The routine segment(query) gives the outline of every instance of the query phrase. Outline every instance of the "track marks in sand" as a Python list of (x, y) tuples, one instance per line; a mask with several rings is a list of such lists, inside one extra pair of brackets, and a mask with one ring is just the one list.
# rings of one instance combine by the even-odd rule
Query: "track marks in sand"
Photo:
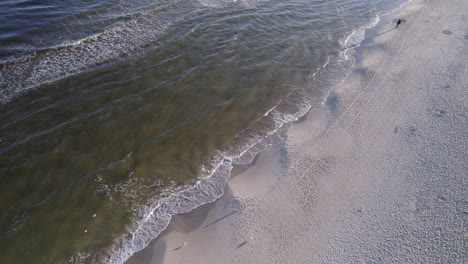
[[(396, 38), (393, 39), (391, 44), (385, 53), (390, 56), (392, 50), (396, 49), (395, 55), (387, 58), (385, 63), (382, 63), (382, 65), (377, 72), (367, 84), (363, 90), (360, 94), (345, 111), (339, 118), (339, 120), (354, 107), (356, 103), (360, 100), (362, 101), (365, 100), (365, 104), (371, 103), (376, 95), (379, 87), (388, 80), (389, 75), (396, 61), (399, 59), (401, 52), (405, 46), (407, 40), (414, 32), (416, 26), (420, 21), (424, 13), (426, 6), (423, 6), (418, 17), (417, 18), (414, 23), (410, 24), (410, 28), (406, 30), (405, 34), (403, 35), (401, 44), (397, 47), (395, 47)], [(352, 119), (349, 125), (353, 125), (360, 116), (362, 115), (364, 110), (361, 109)], [(379, 81), (374, 77), (381, 75), (382, 73), (383, 77), (379, 83), (373, 84)]]
[[(377, 93), (381, 84), (387, 81), (390, 71), (393, 67), (405, 45), (408, 38), (414, 33), (415, 27), (420, 21), (424, 14), (425, 8), (427, 6), (422, 6), (415, 19), (411, 19), (414, 13), (408, 15), (405, 20), (414, 21), (405, 25), (406, 30), (401, 32), (405, 34), (400, 38), (395, 37), (385, 51), (387, 57), (384, 60), (379, 68), (374, 72), (367, 68), (362, 75), (361, 80), (368, 79), (363, 88), (342, 113), (338, 115), (335, 122), (331, 123), (327, 129), (328, 133), (341, 127), (344, 128), (352, 126), (358, 118), (362, 115), (364, 110), (358, 108), (357, 112), (353, 115), (353, 111), (358, 104), (370, 104)], [(321, 134), (314, 140), (306, 143), (296, 150), (296, 154), (300, 154), (306, 152), (307, 149), (316, 147), (321, 139), (328, 135)], [(341, 103), (338, 97), (333, 99), (336, 101), (331, 104), (335, 106), (335, 111), (339, 109), (336, 105)], [(396, 51), (394, 56), (391, 57), (387, 54), (391, 54), (394, 49)], [(401, 44), (397, 42), (398, 39), (402, 39)], [(344, 118), (351, 115), (351, 118)], [(336, 93), (330, 93), (336, 96)], [(354, 72), (357, 69), (353, 69)]]
[[(405, 28), (410, 28), (403, 31), (405, 33), (402, 38), (403, 40), (399, 46), (395, 48), (395, 44), (398, 38), (398, 35), (393, 39), (391, 43), (388, 47), (385, 52), (388, 56), (375, 73), (364, 86), (362, 90), (345, 110), (341, 114), (338, 118), (338, 123), (342, 123), (344, 121), (349, 122), (349, 125), (353, 125), (358, 118), (363, 114), (363, 110), (357, 112), (350, 121), (343, 119), (346, 115), (351, 115), (351, 110), (360, 102), (367, 104), (371, 103), (376, 94), (376, 90), (382, 85), (379, 84), (386, 82), (388, 78), (389, 74), (405, 45), (407, 39), (414, 33), (415, 27), (420, 21), (424, 13), (426, 6), (423, 6), (420, 12), (418, 17), (414, 21), (414, 23), (407, 24)], [(367, 69), (362, 79), (368, 78), (369, 71)], [(390, 57), (392, 50), (396, 50), (395, 55)], [(383, 76), (380, 81), (376, 77), (378, 76)]]

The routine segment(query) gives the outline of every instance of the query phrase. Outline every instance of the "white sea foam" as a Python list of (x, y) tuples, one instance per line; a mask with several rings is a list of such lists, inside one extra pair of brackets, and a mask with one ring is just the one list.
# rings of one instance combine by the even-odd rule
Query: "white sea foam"
[(236, 3), (234, 4), (239, 4), (246, 7), (252, 7), (262, 2), (268, 1), (266, 0), (198, 0), (201, 4), (207, 7), (217, 8), (226, 6), (227, 4), (231, 4)]
[[(252, 162), (256, 155), (270, 145), (280, 143), (283, 139), (278, 132), (286, 124), (296, 121), (307, 113), (315, 104), (307, 94), (307, 86), (302, 89), (299, 88), (296, 92), (301, 94), (301, 100), (297, 101), (297, 97), (293, 100), (297, 107), (296, 111), (288, 113), (280, 111), (278, 106), (271, 108), (256, 124), (268, 119), (274, 123), (273, 129), (265, 133), (259, 133), (244, 131), (238, 137), (244, 137), (239, 146), (234, 144), (221, 151), (217, 151), (206, 164), (202, 166), (200, 180), (194, 185), (174, 193), (165, 198), (153, 200), (143, 211), (141, 220), (137, 222), (135, 230), (131, 232), (131, 235), (120, 238), (113, 246), (111, 252), (107, 258), (98, 260), (113, 263), (122, 263), (136, 252), (144, 248), (167, 227), (173, 215), (187, 212), (204, 204), (212, 202), (221, 196), (225, 185), (230, 176), (233, 164), (248, 164)], [(366, 30), (375, 26), (379, 21), (379, 17), (375, 17), (369, 24), (354, 31), (348, 35), (342, 43), (343, 49), (337, 57), (329, 57), (326, 62), (314, 75), (315, 82), (325, 88), (321, 101), (322, 105), (331, 89), (344, 81), (354, 63), (354, 59), (351, 55), (356, 47), (364, 40)], [(286, 97), (279, 105), (288, 103)]]
[(4, 103), (9, 101), (13, 98), (28, 90), (36, 88), (44, 84), (56, 81), (103, 64), (115, 61), (137, 52), (149, 43), (154, 43), (167, 29), (171, 25), (183, 19), (182, 17), (162, 18), (154, 17), (150, 10), (125, 23), (120, 23), (108, 28), (103, 31), (79, 40), (67, 42), (41, 50), (34, 51), (23, 57), (16, 59), (8, 60), (0, 64), (1, 69), (0, 74), (0, 103)]
[[(69, 260), (78, 263), (92, 258), (93, 262), (106, 263), (123, 263), (136, 252), (143, 249), (167, 227), (173, 215), (188, 212), (204, 204), (213, 202), (223, 194), (224, 187), (231, 174), (233, 165), (240, 164), (250, 164), (257, 154), (269, 146), (283, 141), (280, 131), (285, 125), (295, 121), (306, 114), (312, 106), (312, 102), (306, 94), (306, 87), (295, 92), (301, 95), (292, 94), (277, 105), (279, 106), (291, 104), (295, 105), (295, 111), (289, 112), (282, 111), (277, 107), (271, 109), (259, 119), (256, 125), (263, 128), (263, 124), (271, 124), (271, 129), (267, 131), (260, 129), (249, 129), (240, 133), (237, 139), (223, 149), (215, 152), (211, 157), (209, 161), (202, 165), (198, 181), (192, 186), (179, 187), (179, 190), (175, 191), (160, 199), (156, 198), (140, 212), (141, 217), (134, 224), (135, 228), (127, 235), (120, 237), (110, 248), (106, 249), (106, 254), (93, 255), (82, 253)], [(327, 63), (331, 66), (331, 62)]]
[[(377, 25), (380, 16), (376, 16), (368, 25), (358, 28), (345, 37), (342, 42), (342, 49), (333, 56), (328, 56), (327, 61), (310, 76), (310, 82), (296, 89), (276, 106), (268, 110), (258, 121), (254, 126), (241, 132), (238, 137), (222, 149), (215, 151), (209, 160), (202, 165), (196, 183), (190, 186), (181, 186), (167, 190), (167, 194), (162, 198), (156, 197), (144, 208), (139, 213), (140, 217), (134, 223), (133, 227), (128, 234), (120, 237), (108, 248), (98, 254), (93, 255), (83, 252), (73, 257), (69, 261), (79, 263), (90, 260), (101, 263), (123, 263), (136, 252), (143, 249), (167, 227), (173, 215), (189, 212), (195, 208), (207, 203), (213, 202), (223, 194), (224, 187), (230, 176), (233, 165), (240, 164), (248, 164), (252, 162), (257, 154), (270, 145), (281, 143), (283, 139), (280, 133), (286, 124), (296, 121), (303, 116), (313, 107), (323, 105), (332, 88), (342, 83), (350, 71), (354, 63), (353, 53), (355, 48), (364, 40), (366, 30)], [(78, 45), (84, 45), (81, 41)]]

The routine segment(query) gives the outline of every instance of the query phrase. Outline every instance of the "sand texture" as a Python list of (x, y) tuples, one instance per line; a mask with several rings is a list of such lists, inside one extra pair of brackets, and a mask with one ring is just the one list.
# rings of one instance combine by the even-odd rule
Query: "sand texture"
[[(468, 152), (468, 0), (415, 0), (387, 18), (385, 23), (356, 51), (357, 62), (347, 80), (333, 91), (324, 107), (311, 110), (306, 120), (294, 125), (288, 132), (285, 143), (262, 152), (255, 164), (229, 181), (224, 196), (215, 203), (175, 218), (168, 230), (145, 251), (131, 259), (129, 263), (209, 263), (402, 263), (468, 263), (468, 194), (467, 190)], [(399, 28), (393, 31), (396, 19), (405, 19)]]

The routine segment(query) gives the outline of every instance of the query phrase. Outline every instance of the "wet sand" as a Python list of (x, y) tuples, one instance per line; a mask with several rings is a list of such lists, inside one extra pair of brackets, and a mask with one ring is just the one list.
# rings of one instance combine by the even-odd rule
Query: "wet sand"
[[(260, 154), (255, 165), (245, 170), (228, 182), (225, 193), (218, 201), (174, 218), (167, 230), (146, 249), (133, 257), (126, 263), (217, 263), (467, 263), (468, 205), (466, 183), (468, 167), (468, 66), (468, 25), (466, 21), (467, 0), (414, 0), (399, 11), (386, 17), (373, 38), (367, 39), (357, 51), (357, 61), (352, 72), (343, 84), (335, 88), (324, 107), (311, 110), (306, 119), (290, 128), (285, 144), (271, 147)], [(398, 29), (394, 29), (397, 19), (405, 20)]]

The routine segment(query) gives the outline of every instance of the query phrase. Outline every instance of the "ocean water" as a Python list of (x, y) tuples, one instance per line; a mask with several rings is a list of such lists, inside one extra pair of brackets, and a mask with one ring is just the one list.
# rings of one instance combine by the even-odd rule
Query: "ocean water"
[(4, 0), (0, 5), (0, 263), (122, 263), (137, 251), (142, 249), (166, 227), (172, 215), (185, 212), (218, 198), (234, 164), (248, 164), (265, 146), (283, 141), (280, 131), (314, 107), (321, 107), (330, 90), (343, 81), (354, 62), (352, 51), (364, 38), (365, 29), (374, 26), (381, 15), (398, 7), (404, 0), (303, 0), (281, 1), (259, 0), (175, 0), (97, 1)]

